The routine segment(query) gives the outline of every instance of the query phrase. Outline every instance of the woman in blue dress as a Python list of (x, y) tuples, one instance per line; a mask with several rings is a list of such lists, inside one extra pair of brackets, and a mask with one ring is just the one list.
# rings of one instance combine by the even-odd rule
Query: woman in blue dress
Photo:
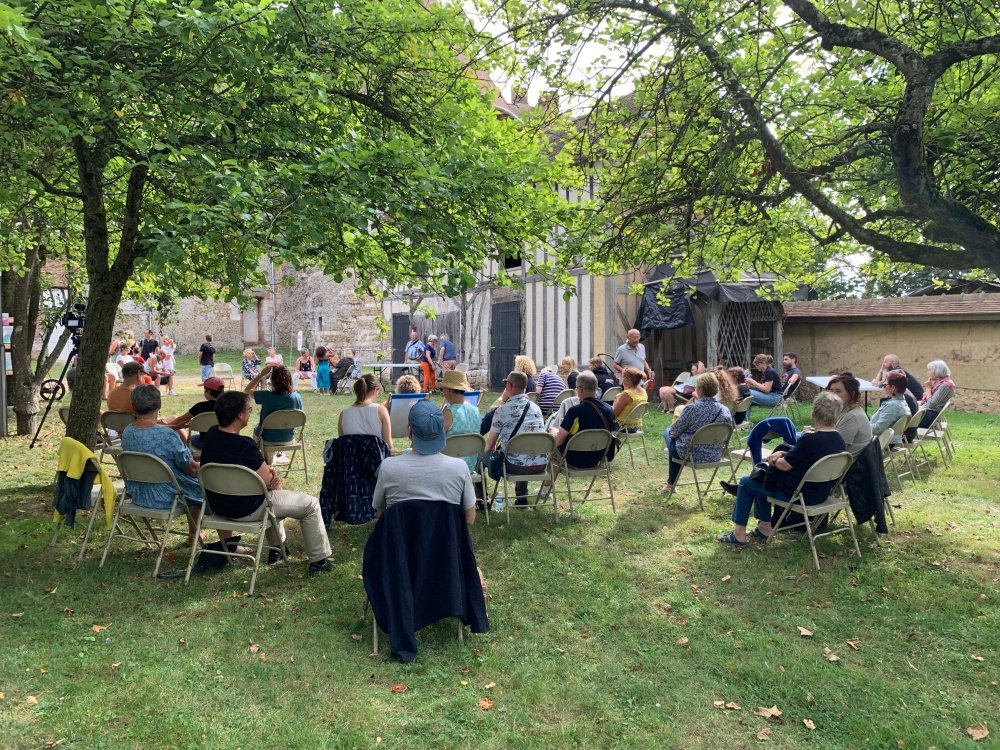
[(330, 375), (330, 364), (328, 358), (327, 349), (323, 346), (318, 346), (315, 351), (315, 387), (319, 394), (329, 394), (331, 386)]

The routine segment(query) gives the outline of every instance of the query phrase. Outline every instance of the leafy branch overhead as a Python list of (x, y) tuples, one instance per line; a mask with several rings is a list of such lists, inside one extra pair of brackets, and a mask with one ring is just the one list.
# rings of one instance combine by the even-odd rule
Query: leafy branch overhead
[(1000, 11), (992, 0), (941, 0), (925, 3), (787, 0), (655, 3), (644, 0), (480, 0), (484, 10), (506, 20), (507, 34), (521, 53), (519, 74), (539, 73), (579, 101), (586, 88), (598, 91), (587, 99), (572, 146), (582, 163), (598, 165), (602, 184), (600, 220), (613, 228), (598, 253), (623, 265), (681, 257), (687, 267), (707, 265), (724, 274), (750, 269), (773, 270), (803, 280), (810, 259), (871, 249), (893, 261), (955, 270), (988, 269), (1000, 274), (1000, 65)]

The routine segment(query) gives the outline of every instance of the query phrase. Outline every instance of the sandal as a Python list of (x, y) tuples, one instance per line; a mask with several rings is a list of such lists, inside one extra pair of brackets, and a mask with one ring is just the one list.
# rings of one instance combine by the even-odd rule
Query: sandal
[(725, 534), (717, 536), (716, 539), (721, 543), (727, 544), (737, 548), (742, 548), (747, 546), (747, 542), (742, 542), (735, 536), (735, 532), (731, 531)]
[(749, 535), (755, 539), (765, 542), (769, 540), (769, 535), (763, 533), (759, 528), (755, 528)]
[(676, 487), (669, 484), (663, 484), (659, 489), (660, 493), (668, 494), (676, 491)]

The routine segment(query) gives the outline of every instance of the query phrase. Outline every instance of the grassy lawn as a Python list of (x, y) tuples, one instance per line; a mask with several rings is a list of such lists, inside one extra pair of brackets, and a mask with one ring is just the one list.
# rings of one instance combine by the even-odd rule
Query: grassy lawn
[[(362, 619), (361, 553), (369, 528), (337, 527), (330, 533), (337, 570), (309, 580), (297, 529), (289, 525), (293, 562), (261, 571), (255, 598), (246, 597), (246, 565), (183, 582), (151, 580), (154, 554), (118, 547), (101, 570), (98, 538), (80, 565), (75, 563), (83, 528), (65, 531), (57, 547), (49, 548), (52, 474), (61, 425), (51, 417), (39, 446), (29, 453), (26, 438), (8, 439), (0, 475), (0, 643), (0, 748), (126, 748), (176, 747), (265, 748), (750, 748), (926, 748), (999, 747), (1000, 590), (997, 416), (953, 414), (958, 460), (893, 498), (898, 525), (877, 549), (869, 526), (859, 532), (864, 558), (859, 562), (844, 535), (821, 541), (823, 571), (813, 571), (806, 542), (790, 536), (770, 546), (733, 551), (712, 540), (729, 526), (730, 502), (716, 493), (700, 513), (693, 490), (682, 490), (668, 503), (656, 492), (666, 475), (661, 433), (669, 418), (656, 414), (648, 418), (651, 467), (622, 455), (616, 461), (617, 516), (605, 504), (584, 507), (578, 519), (531, 511), (473, 527), (475, 549), (489, 584), (491, 632), (458, 644), (451, 621), (420, 631), (420, 656), (409, 666), (371, 655), (370, 624)], [(348, 399), (307, 393), (310, 482), (292, 478), (287, 486), (318, 492), (322, 472), (321, 451)], [(165, 399), (164, 413), (178, 413), (198, 399), (193, 358), (181, 358), (180, 397)], [(966, 728), (988, 722), (990, 737), (974, 743)], [(183, 567), (185, 550), (175, 546), (165, 568)], [(768, 720), (754, 711), (773, 705), (782, 713)], [(220, 356), (239, 372), (239, 353)]]

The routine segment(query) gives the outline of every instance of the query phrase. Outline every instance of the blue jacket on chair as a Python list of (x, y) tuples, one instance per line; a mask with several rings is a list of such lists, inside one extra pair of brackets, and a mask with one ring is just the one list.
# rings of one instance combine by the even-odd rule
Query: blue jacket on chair
[(747, 437), (746, 442), (751, 455), (754, 466), (761, 461), (763, 437), (769, 432), (779, 433), (786, 443), (794, 444), (797, 439), (795, 423), (787, 417), (771, 417), (762, 420), (753, 427)]
[(388, 446), (380, 437), (368, 435), (346, 435), (327, 441), (324, 452), (325, 469), (319, 498), (324, 524), (328, 529), (332, 519), (345, 523), (357, 525), (368, 523), (376, 517), (372, 505), (373, 495), (379, 468), (383, 459), (391, 455)]

